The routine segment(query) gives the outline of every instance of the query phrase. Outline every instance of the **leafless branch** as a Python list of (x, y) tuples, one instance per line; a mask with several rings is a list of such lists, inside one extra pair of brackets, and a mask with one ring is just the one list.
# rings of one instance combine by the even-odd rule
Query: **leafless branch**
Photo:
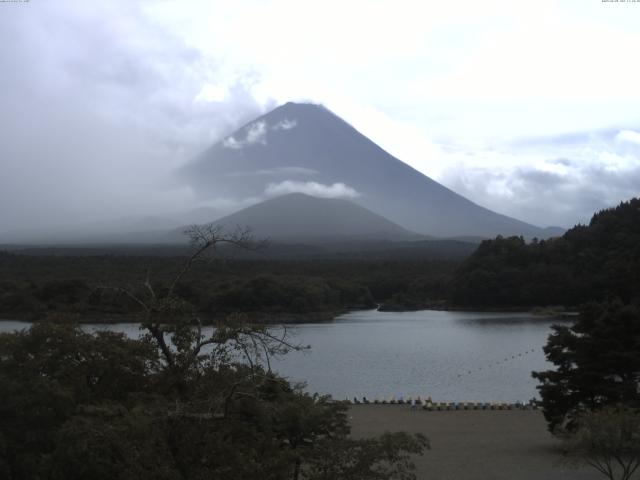
[(184, 231), (194, 249), (193, 253), (188, 258), (179, 272), (174, 279), (169, 289), (169, 296), (173, 295), (175, 288), (182, 278), (191, 268), (194, 262), (206, 252), (210, 252), (215, 251), (216, 247), (221, 244), (228, 244), (249, 251), (260, 248), (260, 242), (255, 241), (250, 229), (238, 227), (232, 232), (226, 232), (223, 226), (218, 224), (210, 223), (202, 225), (193, 225)]
[(149, 292), (153, 300), (156, 301), (157, 297), (153, 288), (150, 282), (150, 272), (148, 269), (147, 272), (144, 284), (147, 289)]

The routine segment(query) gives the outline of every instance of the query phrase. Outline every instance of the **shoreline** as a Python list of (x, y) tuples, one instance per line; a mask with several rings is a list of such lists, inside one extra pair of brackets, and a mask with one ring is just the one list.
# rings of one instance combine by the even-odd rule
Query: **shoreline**
[[(540, 307), (535, 307), (530, 309), (506, 308), (474, 308), (447, 306), (411, 309), (384, 309), (382, 303), (376, 308), (347, 308), (335, 310), (299, 313), (287, 312), (240, 312), (257, 324), (277, 325), (282, 324), (289, 325), (315, 323), (329, 323), (339, 316), (350, 313), (370, 311), (374, 310), (383, 313), (397, 313), (427, 311), (474, 312), (485, 313), (514, 313), (529, 314), (535, 317), (546, 320), (550, 318), (565, 321), (573, 320), (579, 314), (574, 311), (563, 311)], [(82, 315), (75, 312), (57, 312), (52, 314), (54, 321), (75, 321), (79, 324), (107, 324), (111, 325), (135, 323), (140, 323), (140, 317), (135, 314), (96, 314)], [(47, 314), (6, 312), (8, 313), (0, 313), (0, 322), (7, 321), (13, 321), (33, 323), (45, 321)], [(227, 312), (216, 314), (200, 314), (202, 324), (207, 326), (212, 325), (235, 312)]]
[(536, 316), (557, 316), (562, 318), (566, 317), (568, 318), (578, 315), (577, 307), (545, 306), (504, 307), (492, 306), (460, 306), (452, 305), (432, 304), (416, 307), (402, 307), (388, 308), (383, 304), (379, 304), (377, 310), (383, 312), (389, 312), (393, 313), (423, 311), (423, 310), (442, 311), (476, 312), (491, 313), (529, 313)]
[[(357, 310), (347, 310), (343, 311), (292, 313), (263, 313), (251, 312), (243, 313), (256, 324), (298, 324), (330, 322), (337, 316)], [(100, 314), (82, 315), (72, 312), (54, 313), (55, 318), (51, 321), (75, 321), (79, 324), (100, 324), (111, 325), (141, 323), (140, 315), (132, 314)], [(8, 313), (10, 314), (0, 314), (0, 322), (7, 321), (13, 321), (31, 323), (46, 321), (46, 315)], [(212, 325), (234, 313), (226, 313), (217, 315), (200, 316), (203, 327)]]

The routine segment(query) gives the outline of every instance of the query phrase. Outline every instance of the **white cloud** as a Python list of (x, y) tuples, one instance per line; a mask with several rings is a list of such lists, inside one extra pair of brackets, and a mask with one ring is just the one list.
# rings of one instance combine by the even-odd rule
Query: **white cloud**
[(262, 121), (258, 121), (253, 123), (245, 128), (246, 136), (244, 140), (236, 140), (233, 135), (226, 138), (222, 141), (222, 146), (225, 148), (234, 149), (238, 149), (257, 144), (266, 145), (266, 135), (267, 133), (266, 122)]
[(248, 128), (247, 135), (245, 141), (246, 145), (253, 145), (259, 143), (266, 146), (266, 131), (267, 133), (266, 125), (267, 124), (263, 121), (252, 123)]
[(241, 149), (244, 145), (244, 143), (242, 142), (237, 141), (233, 136), (229, 136), (222, 141), (222, 145), (224, 148), (233, 149)]
[[(325, 105), (395, 156), (477, 201), (526, 220), (571, 223), (570, 213), (555, 214), (574, 205), (574, 217), (591, 204), (578, 194), (550, 197), (548, 202), (517, 189), (532, 179), (517, 173), (544, 170), (549, 159), (565, 158), (572, 161), (563, 174), (602, 201), (637, 192), (619, 181), (624, 170), (631, 179), (637, 152), (640, 69), (628, 54), (640, 48), (639, 11), (634, 4), (576, 0), (509, 0), (409, 1), (331, 0), (311, 4), (294, 0), (180, 1), (83, 4), (77, 1), (61, 0), (54, 2), (31, 2), (28, 8), (9, 9), (0, 16), (1, 89), (6, 113), (0, 136), (0, 154), (4, 168), (0, 181), (0, 204), (22, 205), (22, 210), (0, 211), (0, 224), (24, 224), (47, 220), (55, 222), (54, 211), (91, 218), (115, 207), (129, 214), (131, 209), (166, 209), (176, 202), (157, 186), (199, 151), (278, 103), (306, 99)], [(540, 136), (624, 126), (616, 138), (617, 149), (591, 138), (569, 151), (560, 145), (519, 150), (502, 146), (523, 135)], [(222, 141), (230, 149), (266, 144), (268, 131), (295, 127), (293, 120), (269, 127), (260, 125)], [(184, 204), (192, 200), (187, 190), (176, 195)], [(51, 181), (63, 177), (63, 187)], [(592, 172), (612, 173), (598, 178)], [(485, 179), (491, 189), (481, 188)]]
[(295, 119), (291, 120), (286, 118), (285, 119), (279, 122), (271, 128), (276, 131), (279, 130), (289, 130), (296, 127), (297, 125), (297, 120)]
[(633, 143), (634, 144), (640, 145), (640, 133), (635, 131), (629, 130), (622, 130), (616, 135), (615, 139), (616, 141)]
[(225, 100), (229, 94), (229, 90), (226, 85), (221, 85), (205, 84), (195, 98), (195, 102), (220, 102)]
[(462, 146), (455, 150), (445, 152), (442, 160), (450, 164), (437, 180), (455, 191), (488, 208), (541, 226), (556, 225), (569, 227), (579, 222), (586, 223), (596, 210), (613, 206), (632, 197), (640, 195), (640, 157), (620, 144), (616, 134), (586, 133), (574, 136), (585, 140), (565, 143), (553, 137), (546, 146), (540, 138), (533, 146), (503, 146), (498, 148), (476, 149), (466, 149)]
[[(245, 133), (246, 131), (244, 140), (237, 140), (234, 136), (230, 136), (222, 140), (222, 145), (224, 148), (235, 149), (241, 149), (245, 147), (258, 144), (263, 145), (267, 145), (267, 133), (268, 129), (265, 121), (257, 121), (244, 128)], [(271, 127), (271, 130), (277, 131), (280, 130), (289, 130), (293, 128), (297, 125), (297, 120), (284, 119)]]
[(329, 198), (355, 198), (361, 195), (355, 189), (345, 184), (340, 182), (327, 185), (316, 182), (303, 182), (288, 180), (278, 183), (269, 183), (265, 189), (266, 196), (277, 196), (292, 193), (302, 193), (316, 197)]

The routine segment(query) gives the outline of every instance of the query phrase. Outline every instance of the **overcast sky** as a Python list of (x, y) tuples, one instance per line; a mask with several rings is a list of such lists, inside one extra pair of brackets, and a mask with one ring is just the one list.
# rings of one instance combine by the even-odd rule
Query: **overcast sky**
[(640, 5), (586, 0), (347, 1), (99, 1), (33, 0), (21, 3), (0, 3), (0, 231), (120, 216), (172, 212), (194, 206), (195, 198), (190, 188), (172, 183), (171, 173), (197, 153), (253, 117), (287, 101), (306, 100), (322, 103), (398, 158), (483, 206), (536, 224), (569, 226), (587, 221), (593, 211), (640, 194)]

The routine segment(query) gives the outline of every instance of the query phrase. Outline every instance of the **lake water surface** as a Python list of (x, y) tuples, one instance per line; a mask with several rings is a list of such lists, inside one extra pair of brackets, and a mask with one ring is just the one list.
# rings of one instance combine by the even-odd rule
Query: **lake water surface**
[[(558, 321), (528, 314), (504, 313), (436, 311), (400, 312), (380, 312), (373, 310), (355, 312), (339, 316), (333, 322), (287, 326), (294, 342), (312, 346), (309, 351), (293, 352), (272, 362), (272, 368), (293, 381), (306, 381), (310, 392), (328, 393), (339, 399), (365, 396), (370, 399), (394, 396), (431, 396), (434, 401), (525, 401), (538, 396), (530, 371), (552, 368), (545, 360), (542, 348), (550, 331), (550, 326)], [(85, 325), (88, 330), (107, 329), (124, 332), (135, 338), (140, 332), (137, 324), (100, 325)], [(0, 332), (29, 327), (29, 323), (1, 321)]]

